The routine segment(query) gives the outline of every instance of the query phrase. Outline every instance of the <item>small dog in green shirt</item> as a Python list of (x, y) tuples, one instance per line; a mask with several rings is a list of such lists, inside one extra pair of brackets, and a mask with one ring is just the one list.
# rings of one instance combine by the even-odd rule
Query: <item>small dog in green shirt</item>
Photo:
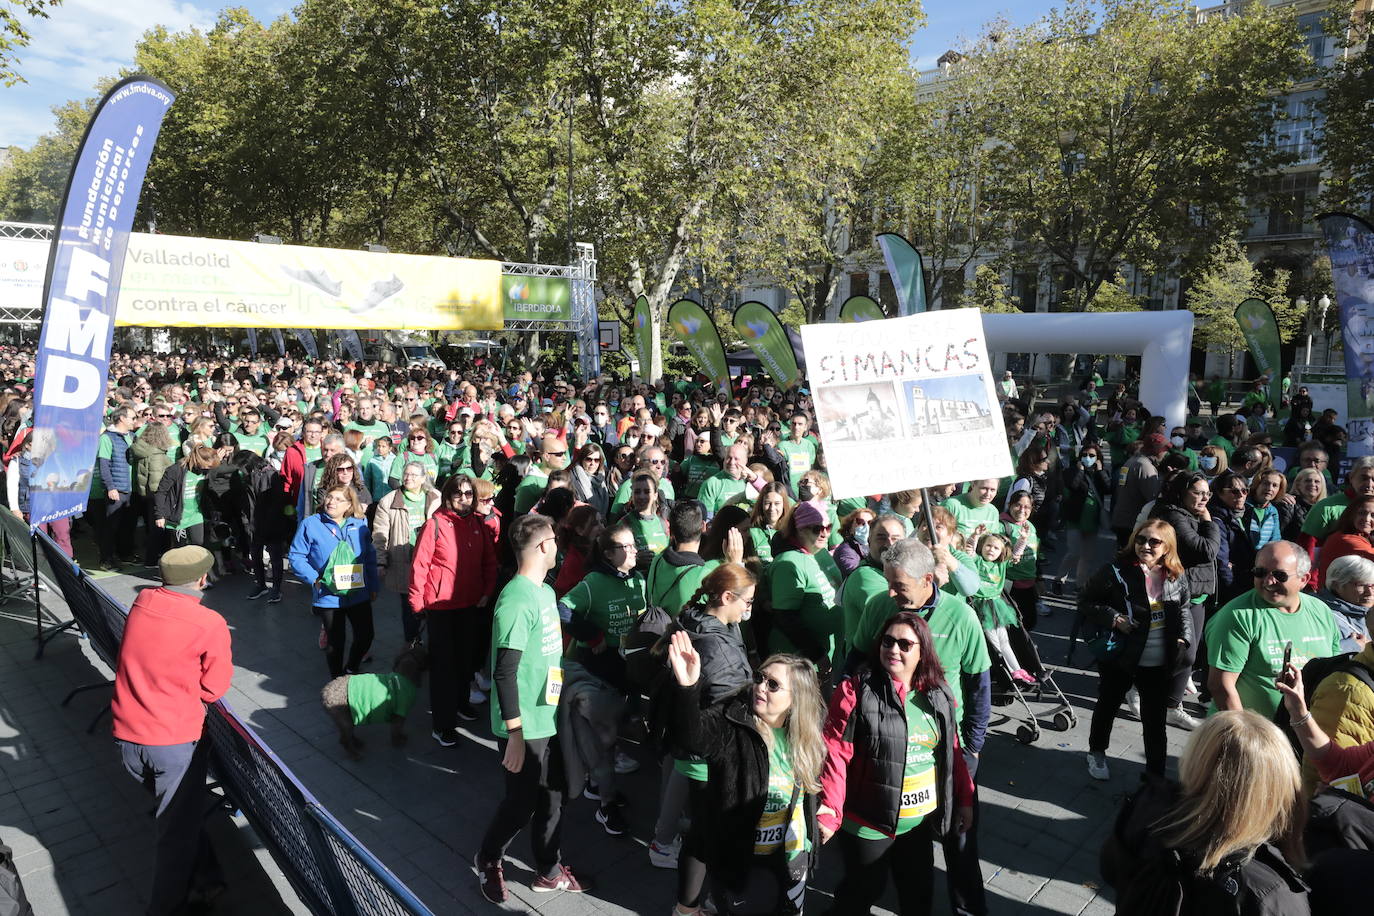
[(403, 746), (407, 739), (404, 730), (405, 719), (414, 701), (424, 671), (428, 665), (427, 651), (422, 644), (415, 643), (402, 650), (396, 658), (391, 672), (386, 674), (366, 673), (340, 676), (328, 682), (321, 692), (323, 706), (339, 731), (339, 742), (350, 759), (359, 760), (364, 743), (355, 733), (355, 727), (390, 722), (392, 746)]

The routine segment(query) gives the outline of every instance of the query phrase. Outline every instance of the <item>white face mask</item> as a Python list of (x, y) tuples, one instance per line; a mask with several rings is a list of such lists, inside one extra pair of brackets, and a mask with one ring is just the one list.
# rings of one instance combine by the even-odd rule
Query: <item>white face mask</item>
[(634, 448), (639, 444), (639, 438), (635, 437), (629, 437), (625, 440), (625, 444), (629, 447)]
[(1179, 435), (1175, 435), (1170, 438), (1172, 443), (1175, 447), (1182, 448), (1185, 444), (1185, 437)]

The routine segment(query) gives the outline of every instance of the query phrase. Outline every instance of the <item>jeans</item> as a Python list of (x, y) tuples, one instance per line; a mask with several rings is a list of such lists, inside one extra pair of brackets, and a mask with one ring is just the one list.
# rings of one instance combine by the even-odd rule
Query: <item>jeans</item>
[[(326, 652), (327, 661), (331, 678), (336, 678), (347, 672), (356, 672), (371, 646), (374, 636), (371, 601), (366, 601), (341, 608), (315, 607), (315, 612), (319, 615), (327, 633), (328, 646)], [(346, 640), (346, 625), (352, 627), (353, 639), (346, 668), (344, 664), (344, 648)]]
[[(561, 840), (561, 816), (566, 797), (564, 765), (557, 735), (546, 738), (525, 740), (525, 755), (523, 768), (516, 774), (502, 768), (506, 793), (499, 805), (480, 845), (479, 856), (482, 862), (500, 862), (514, 837), (527, 826), (531, 827), (531, 845), (536, 872), (541, 876), (552, 876), (560, 864)], [(503, 755), (508, 741), (503, 738), (499, 743), (499, 752)]]
[(192, 889), (223, 882), (215, 854), (203, 827), (209, 802), (205, 784), (210, 744), (203, 739), (197, 742), (166, 746), (149, 746), (116, 741), (126, 771), (144, 786), (156, 801), (154, 871), (152, 889), (147, 913), (154, 916), (179, 912)]
[(1132, 670), (1105, 660), (1099, 667), (1099, 695), (1091, 720), (1089, 750), (1106, 754), (1117, 711), (1131, 686), (1136, 686), (1139, 697), (1147, 772), (1164, 776), (1167, 751), (1166, 717), (1167, 699), (1173, 675), (1172, 670), (1164, 666), (1136, 667)]

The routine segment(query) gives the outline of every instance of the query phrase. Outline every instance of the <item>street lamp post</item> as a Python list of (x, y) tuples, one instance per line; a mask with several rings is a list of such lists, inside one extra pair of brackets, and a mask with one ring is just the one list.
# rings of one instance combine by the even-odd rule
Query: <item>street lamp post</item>
[[(1312, 316), (1309, 312), (1306, 316), (1308, 329), (1305, 360), (1303, 365), (1307, 366), (1311, 366), (1311, 354), (1313, 335), (1313, 329), (1311, 321)], [(1305, 296), (1300, 295), (1295, 301), (1296, 307), (1301, 311), (1306, 312), (1309, 304)]]
[(1324, 365), (1329, 362), (1330, 344), (1329, 333), (1326, 328), (1325, 323), (1327, 311), (1331, 305), (1331, 299), (1324, 293), (1319, 299), (1317, 303), (1320, 313), (1320, 323), (1323, 330), (1324, 344)]

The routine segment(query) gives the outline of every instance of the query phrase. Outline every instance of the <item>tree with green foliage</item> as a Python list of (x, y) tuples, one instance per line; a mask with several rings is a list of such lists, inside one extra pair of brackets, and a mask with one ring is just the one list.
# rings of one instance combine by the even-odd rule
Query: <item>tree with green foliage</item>
[(1234, 317), (1235, 309), (1247, 298), (1259, 298), (1270, 305), (1274, 313), (1281, 341), (1288, 343), (1306, 326), (1307, 310), (1296, 305), (1289, 295), (1290, 272), (1280, 269), (1266, 275), (1257, 270), (1243, 251), (1238, 238), (1230, 238), (1215, 247), (1209, 262), (1198, 270), (1187, 296), (1186, 306), (1194, 315), (1194, 346), (1225, 351), (1230, 359), (1246, 347), (1245, 337)]
[(58, 5), (62, 0), (6, 0), (0, 7), (0, 84), (10, 86), (26, 81), (16, 68), (19, 50), (29, 45), (31, 39), (27, 19), (48, 18), (47, 9)]
[(1013, 314), (1021, 311), (1004, 283), (999, 272), (992, 264), (980, 264), (975, 268), (973, 282), (965, 288), (958, 302), (959, 307), (976, 308), (985, 313)]
[(1270, 142), (1274, 97), (1288, 89), (1307, 64), (1291, 10), (1253, 4), (1231, 9), (1223, 16), (1202, 16), (1185, 0), (1072, 0), (1029, 28), (990, 31), (961, 61), (961, 81), (1014, 114), (998, 122), (991, 153), (994, 169), (1002, 173), (989, 205), (1010, 222), (1022, 259), (1048, 263), (1071, 309), (1084, 310), (1125, 261), (1148, 273), (1168, 268), (1185, 271), (1206, 258), (1217, 238), (1232, 235), (1246, 219), (1244, 200), (1253, 176), (1273, 170), (1286, 161)]
[(1329, 21), (1328, 30), (1339, 37), (1337, 47), (1342, 51), (1324, 73), (1321, 84), (1325, 94), (1317, 104), (1326, 121), (1318, 142), (1327, 173), (1324, 179), (1323, 202), (1330, 208), (1368, 214), (1374, 207), (1374, 53), (1371, 49), (1371, 13), (1366, 3), (1358, 10), (1351, 2), (1337, 3)]
[(70, 101), (52, 109), (56, 120), (54, 130), (40, 137), (31, 148), (12, 153), (8, 166), (0, 171), (0, 218), (24, 222), (51, 224), (55, 222), (76, 153), (98, 99), (93, 97), (80, 101)]

